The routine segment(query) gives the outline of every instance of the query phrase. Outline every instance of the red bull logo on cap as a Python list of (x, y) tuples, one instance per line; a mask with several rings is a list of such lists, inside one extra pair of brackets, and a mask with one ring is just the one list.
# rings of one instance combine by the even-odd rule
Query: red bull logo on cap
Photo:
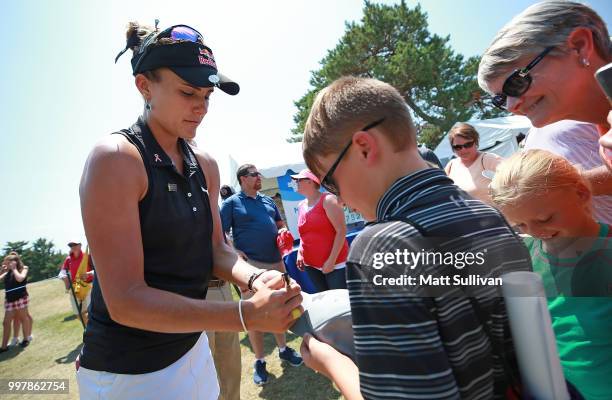
[(214, 59), (214, 57), (211, 51), (210, 51), (206, 48), (201, 48), (199, 49), (199, 53), (200, 55), (198, 57), (200, 64), (207, 65), (208, 65), (216, 69), (217, 69), (216, 63)]

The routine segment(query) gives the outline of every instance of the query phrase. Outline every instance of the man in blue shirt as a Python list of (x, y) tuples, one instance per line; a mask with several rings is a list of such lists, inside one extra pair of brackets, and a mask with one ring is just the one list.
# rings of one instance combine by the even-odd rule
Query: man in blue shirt
[[(231, 228), (234, 247), (242, 257), (251, 264), (261, 269), (273, 269), (285, 272), (284, 264), (277, 246), (276, 239), (280, 229), (284, 230), (284, 223), (274, 202), (270, 197), (257, 193), (261, 188), (261, 175), (253, 164), (246, 164), (239, 167), (237, 171), (237, 178), (241, 187), (241, 191), (225, 200), (221, 207), (221, 218), (224, 232), (229, 233)], [(253, 378), (256, 385), (262, 385), (267, 383), (268, 377), (264, 356), (263, 333), (249, 330), (248, 334), (256, 359)], [(302, 359), (294, 350), (286, 346), (285, 334), (274, 334), (279, 348), (279, 357), (294, 366), (302, 365)], [(243, 297), (250, 297), (249, 293)]]

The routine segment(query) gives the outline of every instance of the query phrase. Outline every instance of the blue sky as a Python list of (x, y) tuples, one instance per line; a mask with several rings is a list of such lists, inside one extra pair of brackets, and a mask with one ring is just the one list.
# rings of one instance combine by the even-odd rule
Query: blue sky
[[(142, 102), (133, 84), (128, 53), (115, 66), (114, 57), (124, 46), (125, 24), (132, 19), (151, 24), (159, 17), (161, 27), (182, 23), (194, 26), (202, 32), (213, 50), (221, 71), (241, 84), (241, 92), (236, 98), (215, 92), (209, 112), (198, 132), (198, 144), (221, 159), (231, 147), (283, 142), (293, 125), (294, 102), (306, 92), (311, 71), (342, 36), (346, 22), (361, 19), (363, 3), (357, 0), (231, 1), (129, 1), (26, 0), (5, 3), (0, 17), (0, 46), (3, 61), (0, 67), (0, 150), (0, 176), (3, 188), (0, 210), (0, 246), (9, 241), (47, 238), (66, 251), (65, 244), (74, 238), (84, 241), (78, 194), (78, 185), (83, 165), (90, 149), (103, 136), (131, 124), (142, 110)], [(499, 28), (534, 1), (428, 0), (420, 3), (429, 16), (430, 31), (443, 36), (450, 35), (452, 48), (466, 56), (477, 55), (483, 51)], [(612, 1), (595, 0), (588, 3), (608, 22), (612, 20)], [(411, 8), (418, 2), (406, 1)]]

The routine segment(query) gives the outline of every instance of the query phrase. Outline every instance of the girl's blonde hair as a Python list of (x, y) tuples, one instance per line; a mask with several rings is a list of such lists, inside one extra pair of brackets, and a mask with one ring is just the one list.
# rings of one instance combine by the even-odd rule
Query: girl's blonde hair
[(518, 153), (500, 163), (496, 170), (495, 175), (490, 185), (490, 196), (495, 205), (500, 207), (516, 205), (523, 200), (541, 195), (549, 191), (562, 188), (576, 187), (579, 183), (590, 190), (588, 183), (578, 170), (568, 161), (564, 158), (544, 150), (530, 150)]

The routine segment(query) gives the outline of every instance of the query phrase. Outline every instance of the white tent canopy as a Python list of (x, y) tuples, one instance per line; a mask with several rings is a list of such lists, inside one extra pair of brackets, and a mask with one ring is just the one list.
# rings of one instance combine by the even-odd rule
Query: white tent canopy
[(274, 178), (285, 175), (288, 169), (297, 172), (306, 167), (302, 155), (302, 142), (295, 143), (279, 143), (262, 145), (248, 146), (232, 149), (229, 155), (229, 171), (222, 171), (222, 182), (231, 182), (230, 185), (234, 187), (238, 186), (235, 174), (239, 166), (247, 163), (255, 165), (264, 178)]
[[(526, 136), (532, 126), (528, 118), (521, 116), (509, 116), (485, 120), (477, 120), (467, 121), (467, 123), (473, 126), (479, 132), (480, 140), (479, 149), (496, 154), (505, 158), (518, 151), (518, 144), (515, 137), (522, 133)], [(449, 161), (454, 154), (449, 143), (448, 132), (434, 151), (444, 166)]]

